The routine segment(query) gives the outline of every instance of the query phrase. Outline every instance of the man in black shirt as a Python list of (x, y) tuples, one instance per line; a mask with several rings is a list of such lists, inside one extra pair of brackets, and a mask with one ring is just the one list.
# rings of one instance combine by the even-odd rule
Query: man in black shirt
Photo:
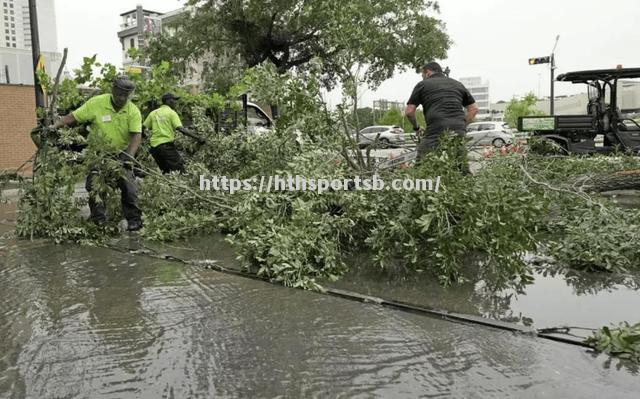
[(426, 153), (434, 150), (438, 147), (440, 136), (444, 131), (449, 130), (454, 132), (461, 136), (466, 135), (466, 124), (470, 123), (478, 112), (478, 108), (473, 97), (463, 84), (444, 75), (439, 64), (435, 62), (430, 62), (424, 65), (422, 74), (424, 79), (415, 86), (405, 109), (405, 114), (416, 132), (420, 130), (415, 114), (417, 107), (422, 105), (427, 126), (425, 134), (421, 137), (418, 146), (417, 159), (422, 158)]

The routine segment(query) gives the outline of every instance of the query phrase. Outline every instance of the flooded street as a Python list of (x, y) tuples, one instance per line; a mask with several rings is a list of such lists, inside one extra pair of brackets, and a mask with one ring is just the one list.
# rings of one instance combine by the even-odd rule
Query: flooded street
[[(88, 248), (6, 239), (0, 245), (0, 398), (146, 398), (277, 397), (446, 397), (484, 398), (491, 397), (637, 398), (640, 378), (627, 368), (615, 369), (616, 360), (609, 367), (606, 356), (596, 356), (582, 348), (498, 330), (446, 321), (279, 286), (196, 267), (100, 248)], [(221, 262), (233, 262), (224, 242), (212, 238), (206, 251), (221, 251)], [(198, 259), (204, 253), (181, 249)]]

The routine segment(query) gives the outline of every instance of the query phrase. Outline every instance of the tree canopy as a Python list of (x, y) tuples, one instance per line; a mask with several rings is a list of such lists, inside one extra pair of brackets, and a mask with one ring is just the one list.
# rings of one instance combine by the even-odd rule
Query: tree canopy
[[(391, 76), (397, 70), (417, 68), (427, 60), (444, 58), (450, 43), (442, 22), (435, 17), (439, 11), (438, 2), (423, 0), (409, 3), (398, 0), (188, 0), (187, 11), (175, 23), (177, 33), (160, 37), (153, 41), (147, 55), (153, 63), (168, 59), (183, 67), (189, 61), (207, 59), (219, 61), (207, 64), (209, 68), (230, 69), (256, 66), (266, 61), (273, 63), (280, 73), (295, 68), (304, 69), (312, 58), (320, 58), (325, 86), (330, 88), (356, 64), (367, 64), (364, 81), (373, 87)], [(235, 62), (220, 64), (219, 57)], [(229, 53), (237, 54), (237, 58), (229, 57)]]
[(506, 107), (504, 117), (505, 121), (513, 128), (517, 127), (518, 117), (525, 116), (532, 116), (544, 114), (535, 108), (537, 100), (536, 96), (532, 93), (528, 93), (525, 97), (521, 99), (513, 98)]

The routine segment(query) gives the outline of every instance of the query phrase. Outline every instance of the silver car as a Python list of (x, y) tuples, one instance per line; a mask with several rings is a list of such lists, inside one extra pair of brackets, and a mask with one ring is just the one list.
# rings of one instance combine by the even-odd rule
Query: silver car
[(362, 147), (372, 144), (377, 138), (379, 147), (384, 148), (403, 145), (405, 142), (405, 132), (400, 126), (393, 126), (375, 125), (377, 126), (372, 126), (362, 129), (357, 136), (358, 145)]
[(476, 122), (472, 123), (467, 126), (467, 136), (469, 139), (469, 146), (488, 145), (492, 145), (498, 148), (514, 143), (515, 137), (507, 123), (504, 122), (488, 121), (486, 122)]

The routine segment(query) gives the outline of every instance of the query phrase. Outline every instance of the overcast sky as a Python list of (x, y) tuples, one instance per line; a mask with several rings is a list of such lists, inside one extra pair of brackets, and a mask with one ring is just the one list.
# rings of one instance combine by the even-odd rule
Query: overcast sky
[[(539, 0), (535, 1), (507, 0), (441, 0), (439, 18), (445, 22), (447, 31), (453, 42), (446, 60), (441, 60), (441, 65), (450, 67), (452, 78), (479, 76), (490, 82), (491, 101), (507, 100), (516, 95), (523, 95), (530, 91), (544, 96), (549, 94), (549, 69), (547, 65), (528, 66), (527, 58), (549, 55), (557, 35), (561, 35), (556, 52), (557, 73), (585, 69), (615, 68), (618, 63), (628, 67), (640, 67), (640, 34), (637, 30), (640, 20), (640, 6), (637, 0)], [(121, 66), (122, 58), (117, 32), (121, 23), (119, 14), (132, 9), (138, 4), (155, 11), (167, 12), (181, 7), (185, 1), (171, 0), (118, 0), (98, 1), (76, 0), (56, 0), (56, 7), (59, 48), (69, 47), (69, 69), (79, 67), (82, 57), (97, 53), (99, 60)], [(414, 85), (420, 80), (420, 76), (411, 72), (396, 75), (381, 85), (377, 92), (367, 91), (362, 95), (361, 104), (370, 106), (374, 99), (406, 101)], [(569, 83), (556, 83), (556, 95), (569, 94), (585, 90)]]

